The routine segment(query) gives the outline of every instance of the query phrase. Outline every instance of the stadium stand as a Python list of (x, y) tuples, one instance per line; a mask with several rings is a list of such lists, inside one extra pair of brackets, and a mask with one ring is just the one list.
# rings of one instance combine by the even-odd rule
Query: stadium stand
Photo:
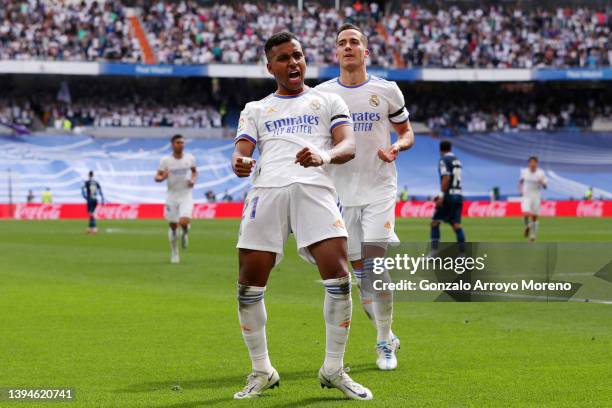
[[(24, 202), (30, 188), (38, 198), (42, 190), (50, 186), (55, 202), (81, 202), (80, 187), (89, 170), (94, 170), (109, 202), (136, 203), (164, 202), (165, 186), (154, 183), (153, 177), (161, 156), (170, 152), (168, 140), (126, 139), (102, 139), (72, 135), (68, 136), (42, 136), (0, 137), (0, 170), (5, 176), (8, 167), (13, 171), (13, 195), (17, 202)], [(579, 198), (592, 184), (596, 197), (612, 198), (612, 176), (609, 171), (612, 154), (612, 142), (597, 134), (556, 134), (528, 133), (519, 136), (507, 134), (457, 137), (453, 139), (457, 152), (463, 163), (466, 196), (473, 198), (488, 198), (492, 186), (500, 187), (503, 196), (516, 195), (520, 167), (524, 167), (526, 158), (537, 153), (552, 183), (544, 195), (549, 198)], [(188, 148), (198, 159), (199, 180), (194, 190), (195, 201), (206, 202), (205, 194), (212, 189), (219, 201), (226, 191), (237, 199), (250, 187), (250, 181), (235, 177), (229, 165), (233, 146), (232, 141), (189, 139)], [(437, 173), (438, 139), (420, 135), (413, 150), (401, 155), (398, 162), (399, 186), (408, 186), (410, 195), (425, 198), (437, 194)], [(0, 202), (8, 202), (8, 191), (4, 187), (0, 192)], [(6, 186), (6, 179), (0, 185)]]
[(126, 19), (126, 9), (119, 0), (107, 0), (103, 2), (83, 2), (31, 0), (26, 1), (0, 0), (0, 59), (30, 60), (35, 59), (77, 61), (118, 60), (126, 62), (135, 62), (141, 60), (140, 46), (136, 38), (130, 35), (130, 25)]
[[(308, 2), (300, 12), (293, 3), (268, 5), (249, 3), (203, 5), (193, 0), (170, 2), (144, 2), (142, 9), (134, 10), (115, 0), (100, 2), (49, 2), (42, 0), (0, 0), (0, 59), (34, 59), (86, 61), (115, 60), (124, 62), (153, 61), (170, 64), (201, 64), (212, 63), (254, 64), (263, 62), (263, 43), (275, 30), (288, 29), (296, 33), (303, 41), (309, 62), (317, 65), (334, 64), (334, 47), (330, 40), (341, 22), (348, 21), (360, 25), (369, 35), (372, 66), (401, 68), (417, 66), (429, 67), (464, 68), (600, 67), (609, 66), (612, 59), (611, 34), (612, 8), (597, 9), (584, 6), (523, 8), (510, 5), (492, 5), (480, 8), (447, 7), (443, 9), (407, 3), (387, 13), (375, 2), (357, 2), (338, 10)], [(139, 14), (141, 18), (127, 17), (129, 13)]]
[[(218, 83), (214, 92), (213, 81), (208, 78), (158, 81), (150, 83), (127, 78), (120, 81), (111, 81), (107, 77), (98, 79), (56, 80), (50, 79), (45, 87), (41, 86), (41, 80), (6, 89), (0, 84), (0, 121), (32, 127), (37, 120), (40, 126), (55, 129), (65, 129), (66, 119), (69, 124), (68, 130), (80, 127), (168, 127), (205, 129), (236, 126), (239, 111), (250, 100), (262, 98), (270, 92), (269, 82), (262, 84), (242, 79)], [(521, 85), (480, 85), (477, 93), (468, 85), (445, 84), (437, 86), (429, 86), (400, 83), (413, 122), (425, 124), (432, 131), (443, 135), (489, 131), (506, 132), (537, 130), (589, 130), (595, 120), (612, 119), (612, 94), (608, 87), (573, 87)]]

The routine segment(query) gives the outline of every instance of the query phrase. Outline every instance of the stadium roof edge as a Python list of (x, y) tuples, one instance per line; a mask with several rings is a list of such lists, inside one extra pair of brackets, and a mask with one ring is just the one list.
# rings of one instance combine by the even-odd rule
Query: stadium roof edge
[[(114, 76), (197, 77), (239, 78), (251, 78), (272, 79), (264, 65), (222, 64), (194, 65), (156, 65), (121, 63), (95, 62), (52, 61), (34, 60), (26, 61), (10, 60), (1, 60), (0, 65), (0, 74), (18, 74)], [(526, 69), (464, 69), (430, 68), (394, 69), (370, 67), (369, 71), (375, 75), (389, 80), (400, 81), (463, 82), (491, 82), (560, 81), (612, 81), (612, 67), (592, 68), (548, 68)], [(334, 66), (310, 66), (307, 71), (307, 79), (326, 79), (338, 76), (338, 68)]]

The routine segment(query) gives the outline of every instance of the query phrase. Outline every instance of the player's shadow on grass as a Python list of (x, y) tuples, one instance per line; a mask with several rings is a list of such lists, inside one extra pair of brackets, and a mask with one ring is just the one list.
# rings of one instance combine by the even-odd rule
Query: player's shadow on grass
[[(246, 375), (222, 376), (211, 375), (200, 379), (181, 381), (171, 381), (151, 382), (130, 385), (126, 388), (117, 390), (120, 393), (141, 393), (172, 390), (174, 386), (178, 385), (183, 389), (197, 390), (231, 388), (225, 397), (177, 403), (164, 406), (164, 408), (190, 408), (227, 403), (233, 401), (233, 392), (239, 390), (245, 383)], [(333, 395), (322, 397), (310, 397), (303, 400), (275, 405), (272, 408), (284, 408), (322, 404), (326, 402), (336, 402), (346, 399), (337, 391), (332, 391)], [(288, 371), (281, 371), (281, 385), (285, 382), (303, 382), (307, 379), (312, 379), (312, 386), (318, 388), (317, 377), (317, 369), (312, 370)], [(374, 364), (364, 363), (350, 366), (350, 374), (372, 371), (378, 371)], [(276, 393), (282, 393), (283, 387), (272, 392), (263, 394), (260, 398), (273, 398)]]
[[(139, 393), (164, 390), (171, 390), (173, 386), (178, 385), (183, 389), (218, 389), (224, 387), (235, 387), (238, 389), (245, 384), (246, 375), (218, 376), (213, 375), (199, 379), (151, 382), (137, 384), (133, 384), (123, 389), (117, 390), (117, 392), (126, 393)], [(281, 383), (295, 381), (304, 381), (305, 379), (312, 378), (316, 380), (318, 370), (287, 371), (280, 371)], [(360, 373), (370, 371), (377, 371), (376, 367), (372, 364), (367, 363), (350, 365), (350, 373)]]
[[(298, 406), (302, 407), (305, 406), (317, 406), (329, 402), (329, 403), (343, 401), (349, 401), (340, 394), (336, 393), (337, 396), (331, 397), (311, 397), (286, 403), (271, 406), (270, 408), (292, 408)], [(239, 403), (230, 396), (229, 398), (218, 398), (206, 400), (199, 400), (166, 405), (160, 406), (160, 408), (192, 408), (212, 406), (219, 404), (226, 404), (234, 402)], [(264, 400), (272, 398), (271, 394), (264, 394), (255, 400)]]

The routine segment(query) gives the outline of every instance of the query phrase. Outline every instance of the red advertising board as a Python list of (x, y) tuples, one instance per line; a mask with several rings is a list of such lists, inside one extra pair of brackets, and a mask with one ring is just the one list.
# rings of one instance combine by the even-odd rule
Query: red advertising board
[[(546, 217), (612, 217), (612, 201), (561, 201), (543, 200), (541, 206), (540, 215)], [(520, 202), (512, 201), (465, 201), (463, 207), (462, 215), (466, 217), (506, 217), (521, 216), (522, 214)], [(396, 217), (431, 217), (435, 209), (435, 204), (430, 201), (412, 201), (410, 202), (401, 202), (396, 204)]]
[[(45, 220), (68, 219), (84, 219), (88, 217), (85, 204), (37, 204), (18, 204), (14, 205), (0, 204), (0, 219)], [(612, 201), (542, 201), (541, 215), (547, 217), (612, 217)], [(162, 219), (164, 212), (164, 204), (107, 204), (98, 206), (96, 214), (99, 219)], [(463, 217), (512, 217), (521, 215), (520, 202), (499, 201), (495, 202), (485, 201), (465, 201), (463, 208)], [(193, 218), (202, 219), (225, 218), (240, 218), (242, 214), (243, 203), (200, 203), (194, 205)], [(430, 201), (410, 201), (397, 203), (396, 208), (396, 216), (403, 218), (431, 218), (436, 205)]]

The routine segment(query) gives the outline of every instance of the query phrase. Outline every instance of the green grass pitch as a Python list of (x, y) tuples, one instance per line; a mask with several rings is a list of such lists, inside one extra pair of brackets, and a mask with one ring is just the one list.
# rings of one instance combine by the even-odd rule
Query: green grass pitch
[[(402, 340), (397, 372), (378, 372), (375, 367), (375, 333), (358, 304), (358, 292), (353, 290), (354, 316), (345, 360), (354, 379), (373, 389), (374, 401), (364, 403), (345, 400), (337, 390), (320, 389), (316, 376), (324, 355), (323, 291), (316, 270), (297, 257), (294, 241), (287, 243), (285, 260), (272, 273), (266, 296), (269, 347), (272, 361), (281, 376), (281, 386), (252, 401), (233, 401), (233, 393), (242, 388), (251, 365), (238, 327), (236, 297), (237, 260), (235, 246), (238, 220), (194, 221), (190, 246), (179, 265), (171, 265), (164, 221), (130, 221), (100, 222), (100, 235), (86, 236), (83, 221), (0, 222), (0, 387), (75, 387), (76, 402), (38, 406), (99, 407), (198, 407), (202, 406), (317, 407), (358, 405), (384, 407), (597, 407), (612, 406), (612, 305), (585, 303), (395, 303), (394, 330)], [(539, 235), (542, 241), (612, 241), (612, 219), (543, 219)], [(516, 219), (465, 219), (464, 224), (469, 241), (522, 241), (522, 220)], [(426, 241), (429, 223), (424, 220), (398, 220), (397, 233), (405, 241)], [(0, 407), (34, 406), (30, 403), (0, 401)], [(454, 236), (448, 227), (443, 227), (442, 238), (449, 240)]]

